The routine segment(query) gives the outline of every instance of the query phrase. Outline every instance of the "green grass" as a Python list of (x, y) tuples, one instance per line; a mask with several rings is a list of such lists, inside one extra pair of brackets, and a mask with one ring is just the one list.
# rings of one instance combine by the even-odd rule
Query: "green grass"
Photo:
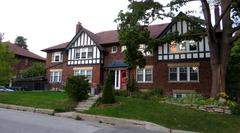
[(86, 111), (85, 113), (117, 117), (134, 119), (143, 120), (156, 123), (172, 129), (178, 129), (208, 133), (240, 133), (240, 116), (221, 114), (213, 113), (209, 113), (185, 108), (167, 104), (160, 103), (156, 101), (145, 100), (141, 99), (129, 98), (121, 97), (117, 97), (117, 100), (121, 103), (117, 106), (110, 106), (104, 107), (100, 105), (93, 106), (89, 111)]
[(4, 92), (0, 93), (0, 103), (12, 104), (17, 105), (27, 106), (31, 107), (42, 108), (53, 109), (57, 111), (64, 111), (71, 110), (76, 104), (68, 99), (68, 95), (67, 97), (66, 93), (60, 92), (55, 92), (44, 91), (40, 92), (9, 92), (11, 93)]

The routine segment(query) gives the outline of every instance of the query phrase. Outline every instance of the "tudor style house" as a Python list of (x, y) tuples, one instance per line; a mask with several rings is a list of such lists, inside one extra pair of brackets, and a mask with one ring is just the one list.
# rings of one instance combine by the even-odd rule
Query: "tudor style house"
[[(83, 27), (79, 22), (76, 27), (76, 34), (70, 42), (68, 42), (44, 49), (43, 51), (47, 52), (47, 60), (46, 64), (47, 70), (47, 77), (51, 85), (52, 89), (59, 89), (63, 85), (64, 85), (68, 77), (72, 75), (85, 75), (92, 85), (102, 85), (108, 71), (112, 74), (113, 85), (115, 89), (122, 89), (126, 88), (126, 81), (129, 73), (134, 75), (139, 89), (148, 89), (154, 87), (159, 87), (163, 89), (166, 94), (172, 94), (177, 97), (181, 96), (194, 91), (202, 94), (206, 96), (210, 95), (211, 80), (210, 55), (207, 37), (203, 36), (201, 42), (189, 41), (182, 41), (181, 43), (177, 43), (173, 40), (170, 44), (161, 44), (150, 52), (144, 52), (145, 45), (141, 44), (139, 50), (142, 51), (147, 61), (147, 65), (142, 69), (137, 67), (128, 73), (128, 65), (124, 61), (124, 51), (126, 47), (119, 45), (117, 30), (107, 31), (97, 33), (93, 33)], [(153, 38), (158, 38), (163, 36), (170, 32), (178, 31), (181, 34), (185, 33), (190, 27), (188, 22), (173, 20), (171, 23), (154, 25), (150, 25), (148, 28), (150, 32), (150, 36)]]

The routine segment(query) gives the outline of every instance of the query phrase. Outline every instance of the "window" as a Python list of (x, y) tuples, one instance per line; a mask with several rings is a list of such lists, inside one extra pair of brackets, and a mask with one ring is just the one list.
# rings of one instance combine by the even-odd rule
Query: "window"
[(94, 48), (90, 47), (88, 49), (88, 58), (93, 58), (93, 49)]
[(75, 59), (80, 59), (93, 58), (93, 47), (89, 47), (87, 48), (81, 48), (75, 49)]
[(126, 46), (121, 46), (121, 52), (123, 52), (128, 48)]
[(112, 46), (112, 50), (111, 53), (117, 53), (117, 46)]
[(169, 81), (179, 82), (183, 82), (198, 81), (199, 79), (199, 73), (198, 69), (200, 68), (196, 67), (169, 67)]
[(153, 78), (152, 74), (153, 75), (152, 67), (148, 67), (147, 65), (147, 67), (143, 69), (137, 68), (136, 72), (137, 74), (136, 73), (137, 79), (136, 78), (137, 82), (152, 82), (153, 81), (152, 77)]
[(177, 53), (192, 52), (197, 51), (197, 42), (196, 42), (192, 40), (188, 41), (183, 41), (179, 43), (178, 43), (174, 41), (172, 41), (169, 45), (169, 52), (172, 53)]
[(82, 68), (74, 70), (74, 75), (76, 76), (81, 75), (82, 76), (86, 76), (90, 83), (92, 80), (92, 68), (86, 69), (87, 68), (83, 69), (85, 68)]
[(62, 52), (56, 52), (52, 53), (52, 62), (62, 62), (63, 58), (62, 54), (60, 53)]
[(81, 58), (84, 59), (87, 57), (87, 49), (85, 48), (82, 49)]
[(147, 47), (145, 44), (140, 44), (139, 49), (139, 51), (141, 51), (144, 57), (145, 56), (152, 56), (153, 54), (152, 55), (153, 51), (154, 50), (146, 51), (145, 51)]
[(50, 71), (50, 82), (54, 83), (55, 82), (61, 82), (62, 78), (62, 71)]

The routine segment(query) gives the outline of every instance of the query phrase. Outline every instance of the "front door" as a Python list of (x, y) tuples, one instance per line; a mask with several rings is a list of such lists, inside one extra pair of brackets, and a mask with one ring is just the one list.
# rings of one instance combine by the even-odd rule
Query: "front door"
[(110, 72), (112, 79), (112, 84), (116, 90), (119, 90), (121, 88), (125, 88), (126, 86), (126, 70), (122, 70), (116, 69), (118, 70), (111, 70)]

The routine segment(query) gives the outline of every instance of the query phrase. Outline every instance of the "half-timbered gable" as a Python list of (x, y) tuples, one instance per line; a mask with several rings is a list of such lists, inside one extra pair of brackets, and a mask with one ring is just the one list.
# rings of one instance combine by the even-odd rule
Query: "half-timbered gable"
[(70, 41), (67, 48), (68, 52), (68, 60), (67, 64), (70, 65), (91, 64), (102, 64), (102, 57), (100, 49), (101, 46), (97, 44), (97, 37), (92, 34), (94, 33), (89, 33), (91, 32), (84, 29), (82, 31), (78, 32), (72, 40), (73, 41)]
[[(209, 49), (208, 40), (207, 36), (203, 36), (201, 41), (197, 42), (193, 40), (187, 40), (177, 43), (176, 41), (172, 40), (172, 42), (168, 44), (159, 45), (158, 48), (158, 60), (176, 60), (195, 59), (206, 58), (210, 58), (210, 53)], [(166, 35), (168, 33), (175, 32), (177, 31), (180, 35), (185, 33), (192, 28), (191, 24), (189, 22), (183, 21), (172, 21), (161, 35), (162, 36)]]

